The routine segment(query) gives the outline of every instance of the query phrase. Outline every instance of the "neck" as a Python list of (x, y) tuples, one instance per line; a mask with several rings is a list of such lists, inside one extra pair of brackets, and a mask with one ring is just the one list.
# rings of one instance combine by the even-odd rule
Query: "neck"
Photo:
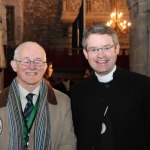
[(19, 84), (26, 90), (30, 92), (34, 91), (40, 84), (40, 82), (32, 84), (30, 84), (26, 83), (26, 84), (18, 81)]

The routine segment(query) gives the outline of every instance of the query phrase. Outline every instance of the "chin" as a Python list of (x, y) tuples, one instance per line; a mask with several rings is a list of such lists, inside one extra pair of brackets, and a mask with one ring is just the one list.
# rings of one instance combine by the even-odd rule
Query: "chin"
[(40, 80), (36, 80), (32, 79), (34, 80), (29, 80), (26, 82), (30, 85), (34, 85), (40, 82)]
[(108, 71), (104, 70), (100, 70), (95, 72), (99, 73), (97, 74), (103, 75), (108, 74)]

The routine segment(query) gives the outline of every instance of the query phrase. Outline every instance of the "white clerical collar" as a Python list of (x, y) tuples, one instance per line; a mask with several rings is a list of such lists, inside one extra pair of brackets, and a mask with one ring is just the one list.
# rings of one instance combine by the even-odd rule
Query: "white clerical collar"
[(97, 77), (99, 82), (105, 83), (109, 82), (113, 80), (113, 73), (114, 73), (116, 69), (116, 65), (115, 65), (112, 70), (112, 71), (107, 74), (102, 76), (95, 72), (95, 74)]

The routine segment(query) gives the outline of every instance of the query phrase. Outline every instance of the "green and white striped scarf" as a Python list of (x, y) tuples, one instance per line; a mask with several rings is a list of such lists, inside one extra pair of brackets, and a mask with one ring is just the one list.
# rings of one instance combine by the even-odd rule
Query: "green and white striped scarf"
[[(21, 107), (20, 103), (20, 99), (17, 81), (16, 82), (16, 77), (11, 84), (9, 88), (8, 98), (7, 102), (7, 106), (8, 114), (10, 122), (10, 128), (11, 132), (10, 137), (10, 141), (9, 150), (22, 150), (24, 149), (23, 134), (23, 119)], [(39, 104), (36, 116), (35, 117), (34, 141), (34, 150), (50, 150), (50, 115), (48, 107), (47, 94), (48, 88), (45, 82), (45, 80), (42, 80), (40, 87), (40, 93)]]

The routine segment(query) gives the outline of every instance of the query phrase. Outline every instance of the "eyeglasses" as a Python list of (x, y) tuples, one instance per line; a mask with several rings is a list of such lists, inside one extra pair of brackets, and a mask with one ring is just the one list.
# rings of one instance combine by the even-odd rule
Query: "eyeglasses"
[(43, 61), (39, 59), (32, 61), (30, 59), (26, 59), (25, 57), (25, 59), (18, 61), (20, 60), (14, 60), (21, 63), (21, 65), (28, 66), (33, 62), (35, 66), (40, 67), (45, 63), (47, 62), (43, 62)]
[(104, 51), (102, 52), (107, 52), (111, 50), (111, 48), (112, 48), (117, 45), (115, 44), (111, 46), (102, 47), (104, 48), (99, 48), (95, 47), (87, 48), (87, 51), (91, 52), (95, 53), (93, 52), (98, 52), (100, 50)]

